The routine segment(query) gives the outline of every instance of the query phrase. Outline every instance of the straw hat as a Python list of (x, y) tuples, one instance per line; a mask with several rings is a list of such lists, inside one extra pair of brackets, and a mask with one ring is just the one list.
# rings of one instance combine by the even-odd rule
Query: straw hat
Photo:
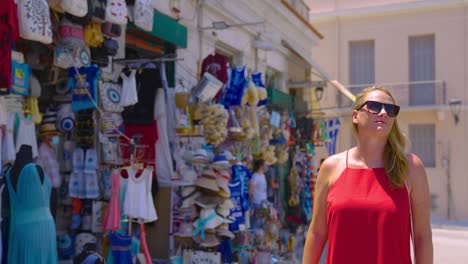
[(202, 188), (206, 189), (216, 192), (220, 191), (219, 190), (219, 188), (217, 184), (216, 178), (217, 178), (215, 173), (213, 170), (209, 169), (204, 171), (203, 171), (202, 175), (198, 177), (195, 183), (197, 186)]
[(200, 235), (193, 237), (193, 240), (202, 247), (209, 248), (218, 246), (220, 243), (215, 234), (216, 233), (206, 233), (205, 238), (203, 241)]
[(197, 178), (197, 173), (191, 168), (187, 168), (184, 172), (183, 170), (182, 176), (181, 174), (182, 178), (181, 181), (183, 182), (192, 184), (195, 183), (195, 182)]
[(55, 124), (49, 123), (42, 123), (39, 129), (39, 135), (42, 136), (51, 135), (55, 135), (57, 134), (57, 130)]
[(201, 207), (206, 209), (213, 208), (220, 205), (224, 202), (222, 198), (217, 196), (205, 195), (201, 195), (195, 199), (195, 204)]
[[(200, 217), (193, 224), (194, 228), (198, 227), (199, 223), (204, 225), (202, 226), (203, 230), (212, 229), (214, 229), (220, 225), (224, 223), (231, 223), (231, 221), (218, 214), (214, 208), (203, 208), (200, 213)], [(201, 222), (199, 221), (206, 221), (205, 223)]]
[(234, 208), (234, 205), (232, 201), (230, 200), (232, 199), (225, 199), (223, 203), (218, 206), (219, 208), (224, 209), (230, 209)]
[(227, 193), (229, 193), (229, 198), (230, 196), (230, 191), (229, 184), (231, 177), (228, 172), (224, 171), (220, 171), (216, 170), (217, 177), (216, 179), (218, 187), (222, 189)]
[(230, 216), (230, 209), (223, 209), (219, 207), (215, 210), (218, 215), (219, 216), (227, 223), (231, 223), (235, 222), (235, 219), (231, 217)]
[(221, 237), (226, 237), (230, 239), (234, 239), (235, 235), (229, 230), (229, 225), (227, 224), (221, 224), (216, 230), (216, 234)]
[(214, 170), (217, 176), (223, 177), (227, 180), (230, 181), (231, 177), (231, 170), (226, 168), (221, 169), (219, 168), (214, 168)]
[(215, 168), (227, 168), (231, 166), (228, 160), (225, 155), (220, 154), (215, 156), (214, 157), (213, 162), (211, 166)]
[(193, 163), (204, 163), (209, 162), (209, 157), (207, 151), (203, 149), (197, 149), (193, 155), (192, 162)]
[(228, 199), (230, 198), (231, 194), (230, 190), (229, 189), (225, 190), (224, 188), (220, 188), (218, 192), (217, 191), (217, 195), (221, 197), (221, 198)]
[(199, 197), (201, 195), (200, 194), (196, 189), (194, 186), (190, 186), (182, 188), (180, 200), (180, 208), (188, 208), (194, 205), (195, 203), (195, 199)]

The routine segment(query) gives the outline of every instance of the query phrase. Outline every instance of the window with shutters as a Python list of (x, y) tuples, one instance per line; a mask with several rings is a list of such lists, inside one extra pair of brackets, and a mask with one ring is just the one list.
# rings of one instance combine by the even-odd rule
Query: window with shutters
[(374, 40), (362, 40), (360, 41), (351, 41), (349, 44), (349, 78), (351, 86), (351, 91), (354, 95), (359, 92), (364, 88), (365, 84), (375, 84), (375, 57)]
[(409, 124), (409, 135), (411, 148), (411, 152), (419, 156), (424, 163), (425, 167), (435, 167), (435, 134), (435, 124)]
[(435, 35), (424, 35), (422, 36), (409, 36), (409, 76), (410, 80), (409, 101), (410, 106), (427, 105), (431, 105), (435, 104), (436, 98), (435, 89), (436, 89), (434, 81), (435, 79)]

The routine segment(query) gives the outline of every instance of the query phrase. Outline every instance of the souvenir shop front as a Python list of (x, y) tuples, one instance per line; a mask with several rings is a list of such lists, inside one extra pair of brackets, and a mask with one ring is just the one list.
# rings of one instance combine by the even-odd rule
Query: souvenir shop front
[(2, 212), (0, 260), (5, 263), (151, 263), (157, 245), (167, 241), (158, 241), (157, 233), (165, 233), (157, 223), (164, 215), (159, 215), (157, 196), (160, 182), (170, 182), (172, 163), (169, 139), (171, 130), (167, 114), (175, 108), (173, 91), (175, 51), (179, 47), (186, 48), (187, 29), (183, 26), (153, 9), (150, 1), (126, 1), (122, 0), (94, 1), (79, 0), (67, 1), (24, 0), (18, 1), (4, 0), (0, 12), (1, 59), (0, 68), (0, 127)]
[(260, 263), (293, 261), (297, 244), (295, 237), (310, 220), (315, 166), (314, 147), (322, 141), (330, 144), (328, 125), (298, 114), (289, 108), (271, 108), (278, 96), (264, 72), (251, 73), (247, 66), (232, 65), (229, 59), (219, 53), (209, 54), (200, 64), (199, 83), (194, 87), (183, 87), (175, 82), (175, 50), (187, 47), (187, 29), (175, 21), (157, 12), (145, 0), (67, 1), (22, 0), (17, 6), (13, 0), (6, 0), (5, 9), (1, 10), (0, 119), (2, 189), (2, 263), (81, 263), (86, 259), (92, 263), (163, 263), (170, 260), (176, 263), (246, 263), (255, 259)]
[(177, 130), (174, 148), (175, 172), (172, 181), (171, 240), (171, 260), (175, 263), (253, 263), (299, 263), (298, 254), (303, 242), (302, 238), (312, 216), (314, 182), (319, 162), (315, 157), (317, 147), (327, 146), (331, 142), (325, 120), (312, 119), (305, 111), (296, 111), (294, 98), (269, 85), (270, 76), (264, 72), (249, 73), (248, 66), (231, 65), (228, 58), (219, 53), (212, 53), (202, 60), (198, 85), (189, 92), (181, 88), (175, 91)]

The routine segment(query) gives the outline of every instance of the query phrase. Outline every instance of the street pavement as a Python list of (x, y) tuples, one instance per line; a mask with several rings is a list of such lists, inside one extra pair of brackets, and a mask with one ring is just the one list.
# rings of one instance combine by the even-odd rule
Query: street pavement
[(437, 227), (433, 227), (432, 231), (433, 233), (434, 257), (434, 264), (468, 264), (468, 228)]

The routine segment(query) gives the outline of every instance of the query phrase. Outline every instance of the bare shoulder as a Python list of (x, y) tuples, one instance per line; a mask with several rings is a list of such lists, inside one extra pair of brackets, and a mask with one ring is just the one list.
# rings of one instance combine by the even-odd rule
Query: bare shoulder
[(416, 155), (412, 153), (407, 153), (406, 155), (408, 159), (409, 172), (413, 172), (424, 171), (424, 165), (422, 160)]
[(416, 155), (412, 153), (407, 153), (408, 163), (408, 172), (407, 176), (410, 184), (410, 186), (418, 186), (418, 184), (422, 181), (426, 181), (426, 174), (424, 165), (421, 159)]
[(320, 171), (318, 176), (322, 178), (321, 180), (328, 183), (328, 185), (331, 185), (341, 173), (344, 169), (346, 166), (346, 151), (344, 152), (338, 153), (327, 158), (322, 164), (320, 168)]

